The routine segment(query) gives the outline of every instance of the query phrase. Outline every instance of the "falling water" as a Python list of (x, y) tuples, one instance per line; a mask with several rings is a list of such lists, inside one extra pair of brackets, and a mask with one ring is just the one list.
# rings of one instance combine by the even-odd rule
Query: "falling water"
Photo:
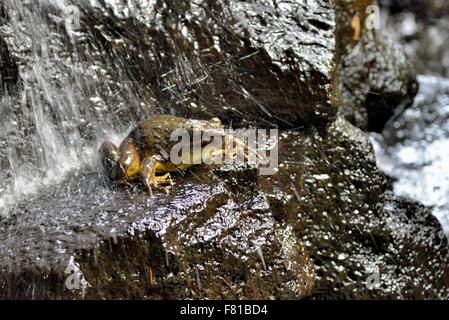
[(88, 34), (79, 28), (78, 16), (83, 19), (82, 5), (87, 1), (77, 1), (78, 7), (65, 0), (52, 1), (48, 0), (4, 0), (4, 18), (0, 27), (0, 33), (7, 43), (10, 53), (17, 61), (20, 77), (20, 83), (15, 91), (5, 92), (1, 98), (0, 117), (0, 209), (5, 215), (18, 196), (32, 192), (41, 185), (52, 183), (61, 178), (69, 171), (83, 166), (95, 164), (95, 152), (100, 140), (106, 137), (117, 139), (116, 131), (123, 133), (132, 121), (135, 113), (129, 112), (129, 119), (121, 118), (126, 121), (116, 121), (127, 104), (135, 104), (138, 111), (142, 106), (131, 83), (112, 81), (107, 69), (108, 58), (98, 59), (102, 52), (88, 51)]
[(449, 189), (449, 177), (448, 173), (449, 163), (449, 83), (448, 79), (427, 75), (418, 76), (420, 84), (420, 89), (413, 106), (400, 117), (387, 126), (382, 136), (373, 134), (372, 139), (376, 152), (377, 161), (380, 168), (393, 178), (393, 188), (396, 194), (418, 200), (431, 209), (434, 215), (438, 218), (446, 232), (449, 234), (449, 202), (447, 197)]

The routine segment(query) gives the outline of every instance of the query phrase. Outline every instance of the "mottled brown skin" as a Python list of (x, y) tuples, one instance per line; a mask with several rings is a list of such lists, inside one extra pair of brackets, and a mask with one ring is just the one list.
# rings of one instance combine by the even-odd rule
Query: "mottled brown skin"
[[(103, 142), (99, 150), (99, 156), (105, 172), (107, 176), (113, 180), (122, 181), (132, 181), (140, 178), (151, 194), (153, 189), (157, 189), (169, 192), (163, 185), (173, 185), (173, 181), (169, 173), (178, 169), (183, 170), (193, 165), (193, 161), (188, 161), (178, 165), (173, 164), (169, 159), (170, 150), (178, 141), (170, 141), (170, 134), (177, 129), (186, 129), (192, 135), (193, 128), (199, 129), (201, 132), (212, 129), (219, 129), (223, 126), (218, 118), (213, 118), (208, 121), (186, 119), (180, 117), (168, 115), (157, 115), (143, 121), (138, 124), (122, 142), (119, 147), (108, 141)], [(160, 176), (155, 175), (162, 172), (164, 174)], [(216, 151), (220, 154), (224, 149)]]

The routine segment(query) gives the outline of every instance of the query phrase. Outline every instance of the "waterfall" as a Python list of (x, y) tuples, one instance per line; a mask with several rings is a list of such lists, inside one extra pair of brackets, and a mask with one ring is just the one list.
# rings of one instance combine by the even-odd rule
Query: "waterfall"
[[(108, 68), (112, 63), (124, 63), (115, 57), (104, 57), (100, 50), (89, 50), (91, 43), (88, 32), (80, 26), (80, 21), (83, 17), (83, 6), (92, 5), (93, 2), (81, 1), (73, 2), (62, 0), (5, 0), (0, 35), (7, 44), (11, 55), (17, 62), (21, 82), (12, 90), (5, 90), (1, 96), (0, 113), (0, 213), (8, 214), (18, 196), (32, 192), (44, 184), (54, 183), (68, 172), (83, 166), (91, 166), (95, 164), (96, 150), (101, 140), (107, 137), (118, 139), (116, 133), (125, 131), (134, 119), (133, 115), (140, 112), (143, 104), (133, 85), (126, 81), (111, 79)], [(138, 107), (128, 119), (121, 118), (120, 111), (124, 111), (129, 103)]]

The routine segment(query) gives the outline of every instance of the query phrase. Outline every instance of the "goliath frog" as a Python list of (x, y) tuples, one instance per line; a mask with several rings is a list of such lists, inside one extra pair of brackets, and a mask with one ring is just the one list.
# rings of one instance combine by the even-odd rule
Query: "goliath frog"
[[(157, 189), (168, 192), (167, 185), (173, 185), (173, 181), (169, 173), (176, 170), (183, 170), (191, 166), (196, 163), (193, 158), (193, 151), (186, 161), (180, 164), (175, 164), (170, 161), (169, 154), (173, 147), (178, 142), (170, 139), (172, 132), (178, 129), (184, 129), (191, 133), (195, 129), (200, 131), (222, 129), (221, 121), (217, 118), (213, 118), (207, 121), (187, 119), (175, 116), (167, 115), (157, 115), (143, 121), (138, 124), (121, 143), (119, 147), (108, 141), (103, 142), (99, 150), (100, 159), (104, 172), (110, 179), (123, 182), (129, 182), (140, 178), (143, 183), (151, 194), (153, 189)], [(212, 150), (208, 153), (211, 157), (220, 154), (225, 154), (224, 145), (218, 150)]]

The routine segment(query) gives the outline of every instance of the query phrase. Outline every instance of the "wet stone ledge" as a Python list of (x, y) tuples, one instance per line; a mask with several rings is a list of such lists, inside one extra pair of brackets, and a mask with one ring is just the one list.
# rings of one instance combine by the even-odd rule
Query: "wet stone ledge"
[(1, 220), (1, 277), (1, 298), (51, 298), (83, 298), (81, 290), (66, 289), (67, 267), (74, 261), (88, 285), (84, 298), (236, 298), (254, 299), (269, 298), (299, 298), (310, 292), (313, 286), (313, 265), (303, 248), (292, 239), (288, 231), (277, 225), (270, 211), (266, 198), (259, 192), (247, 193), (243, 196), (232, 196), (226, 181), (209, 171), (199, 170), (175, 177), (176, 184), (168, 195), (160, 193), (151, 197), (138, 187), (134, 189), (104, 185), (100, 176), (92, 172), (81, 172), (68, 178), (62, 184), (42, 190), (35, 196), (24, 200), (19, 204), (15, 215)]

